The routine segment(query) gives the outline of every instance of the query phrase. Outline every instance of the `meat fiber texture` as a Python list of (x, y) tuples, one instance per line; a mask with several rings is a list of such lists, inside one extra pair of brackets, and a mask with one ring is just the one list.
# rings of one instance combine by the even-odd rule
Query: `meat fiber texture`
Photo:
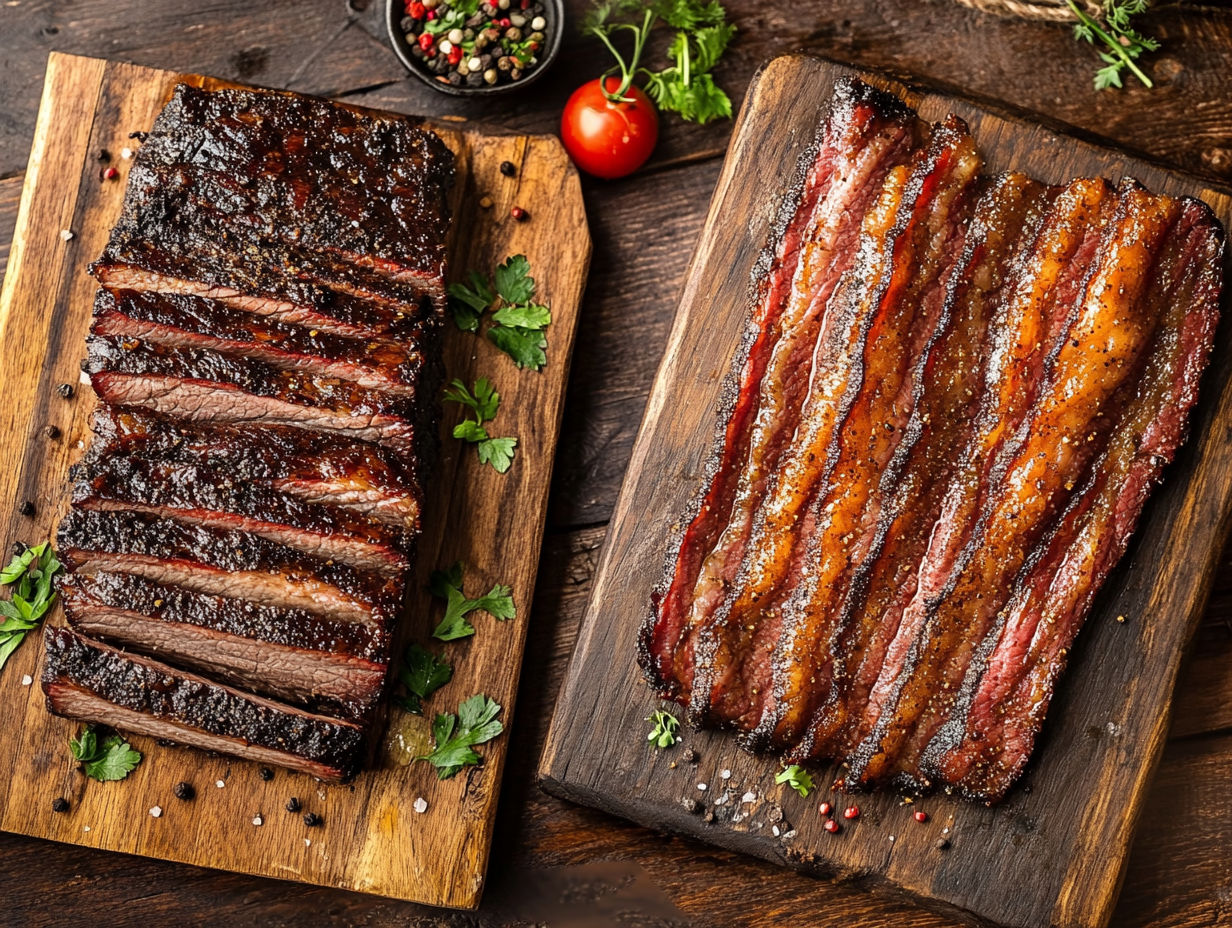
[(93, 418), (94, 441), (73, 472), (72, 508), (57, 532), (57, 547), (69, 572), (58, 581), (71, 630), (48, 628), (43, 686), (51, 712), (340, 780), (353, 776), (365, 763), (392, 659), (392, 643), (420, 528), (425, 482), (437, 450), (448, 191), (454, 159), (439, 138), (407, 118), (377, 116), (297, 94), (239, 90), (209, 91), (181, 84), (144, 141), (130, 172), (123, 213), (93, 271), (99, 282), (85, 370), (102, 401)]
[(685, 706), (694, 725), (736, 729), (749, 750), (777, 749), (791, 762), (842, 761), (849, 787), (947, 788), (976, 800), (998, 801), (1027, 764), (1071, 646), (1102, 583), (1124, 551), (1151, 489), (1182, 443), (1218, 318), (1225, 233), (1202, 202), (1151, 194), (1133, 180), (1080, 179), (1051, 189), (1019, 173), (985, 177), (977, 148), (956, 116), (929, 128), (893, 97), (849, 79), (838, 84), (829, 117), (804, 158), (755, 274), (743, 344), (729, 378), (708, 475), (681, 522), (639, 639), (639, 661), (659, 694)]

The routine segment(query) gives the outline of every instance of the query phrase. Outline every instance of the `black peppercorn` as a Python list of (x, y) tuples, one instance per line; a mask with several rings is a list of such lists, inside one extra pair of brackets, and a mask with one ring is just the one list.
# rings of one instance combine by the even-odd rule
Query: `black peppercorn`
[(48, 424), (43, 431), (45, 436), (49, 439), (53, 440), (59, 438), (61, 433), (59, 428), (57, 426)]
[(13, 556), (18, 557), (24, 554), (27, 549), (27, 545), (19, 541), (15, 541), (12, 546), (12, 550)]
[(314, 813), (308, 813), (303, 816), (303, 822), (306, 827), (317, 827), (322, 824), (322, 820), (320, 816)]
[(297, 797), (291, 797), (287, 802), (285, 807), (288, 812), (295, 813), (299, 812), (301, 808), (301, 805)]
[(506, 160), (500, 164), (499, 169), (501, 174), (507, 177), (514, 177), (517, 173), (515, 165), (511, 162)]
[(688, 749), (683, 752), (682, 758), (686, 763), (695, 764), (698, 762), (698, 755), (696, 751), (692, 749)]
[(52, 804), (52, 810), (56, 813), (65, 813), (69, 811), (70, 807), (70, 803), (65, 799), (61, 797), (54, 800)]
[(74, 395), (74, 388), (72, 384), (68, 383), (62, 383), (57, 387), (57, 391), (62, 398), (69, 399)]
[(939, 838), (934, 844), (935, 848), (942, 850), (949, 848), (950, 844), (949, 840), (945, 838)]
[(270, 768), (266, 767), (261, 767), (258, 772), (261, 779), (267, 782), (272, 781), (274, 774)]
[(26, 499), (19, 508), (20, 515), (29, 517), (35, 515), (36, 511), (36, 507), (32, 501)]
[(186, 782), (180, 782), (174, 788), (174, 794), (179, 800), (190, 801), (195, 797), (195, 790), (193, 786)]

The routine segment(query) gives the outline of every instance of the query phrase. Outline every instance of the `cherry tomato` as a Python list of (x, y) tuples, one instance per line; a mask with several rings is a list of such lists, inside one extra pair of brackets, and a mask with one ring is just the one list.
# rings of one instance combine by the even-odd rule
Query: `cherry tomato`
[[(579, 87), (570, 98), (564, 109), (561, 132), (563, 142), (569, 154), (577, 166), (588, 173), (606, 179), (623, 177), (633, 172), (647, 160), (656, 144), (658, 131), (657, 113), (651, 101), (640, 89), (630, 85), (625, 95), (634, 101), (630, 103), (610, 103), (604, 95), (598, 78)], [(613, 76), (606, 79), (609, 92), (614, 92), (619, 88), (620, 80)]]

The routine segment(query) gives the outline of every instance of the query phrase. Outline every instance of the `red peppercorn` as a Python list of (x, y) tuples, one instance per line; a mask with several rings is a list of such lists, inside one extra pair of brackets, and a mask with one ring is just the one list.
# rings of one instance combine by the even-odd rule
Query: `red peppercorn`
[(928, 814), (923, 811), (918, 811), (914, 813), (914, 817), (917, 822), (924, 823), (928, 821)]
[(447, 57), (450, 65), (455, 65), (459, 63), (463, 56), (463, 49), (459, 46), (456, 45), (451, 47)]
[(119, 175), (118, 170), (114, 167), (109, 167), (104, 170), (103, 175), (104, 179), (109, 180), (116, 179)]
[(512, 24), (510, 19), (506, 17), (507, 18), (502, 18), (497, 21), (501, 28), (509, 28)]
[(426, 32), (419, 36), (418, 41), (420, 48), (426, 52), (432, 50), (434, 42), (433, 36)]
[(844, 815), (845, 819), (856, 819), (860, 814), (860, 809), (856, 806), (845, 808)]
[(434, 21), (437, 17), (436, 10), (428, 10), (425, 15), (427, 21)]
[(522, 207), (514, 206), (511, 210), (511, 215), (514, 220), (519, 222), (524, 221), (528, 218), (528, 214)]
[(831, 805), (827, 802), (822, 802), (819, 807), (819, 813), (823, 816), (829, 815), (831, 811)]
[(426, 13), (426, 9), (422, 2), (418, 0), (414, 0), (407, 6), (408, 14), (412, 19), (423, 19)]
[(528, 9), (531, 5), (531, 0), (521, 0), (520, 5), (520, 9), (524, 10)]
[(824, 825), (824, 830), (830, 833), (838, 833), (841, 827), (837, 821), (830, 819)]

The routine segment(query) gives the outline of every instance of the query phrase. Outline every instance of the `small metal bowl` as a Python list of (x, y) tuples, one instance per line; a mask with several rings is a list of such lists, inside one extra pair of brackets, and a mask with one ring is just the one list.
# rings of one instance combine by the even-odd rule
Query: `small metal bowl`
[(400, 25), (405, 13), (405, 3), (401, 0), (387, 0), (387, 25), (393, 50), (412, 75), (439, 92), (460, 97), (481, 97), (513, 93), (539, 79), (555, 60), (561, 47), (565, 13), (563, 0), (541, 0), (546, 8), (545, 17), (548, 21), (544, 45), (538, 56), (538, 64), (530, 70), (517, 82), (476, 87), (457, 86), (438, 80), (436, 75), (426, 70), (421, 62), (411, 54), (410, 45)]

